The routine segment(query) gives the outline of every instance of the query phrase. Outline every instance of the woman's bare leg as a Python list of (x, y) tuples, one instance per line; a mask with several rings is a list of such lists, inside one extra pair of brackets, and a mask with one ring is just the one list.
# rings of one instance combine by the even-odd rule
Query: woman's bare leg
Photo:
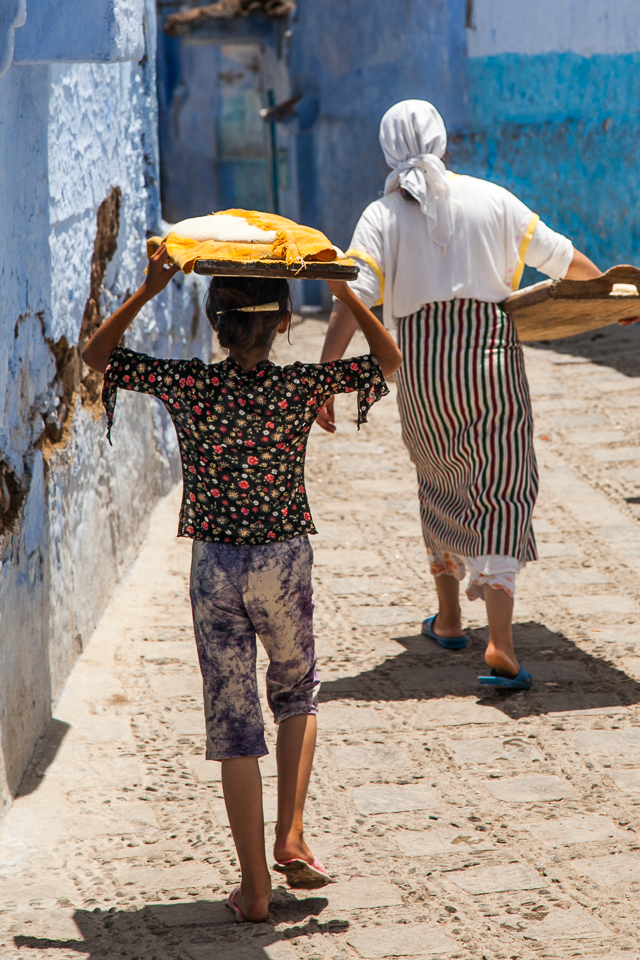
[(485, 654), (485, 659), (488, 665), (492, 667), (501, 675), (512, 678), (518, 675), (520, 669), (513, 645), (512, 628), (512, 623), (514, 603), (512, 597), (502, 588), (495, 589), (485, 584), (483, 590), (489, 625), (489, 641)]
[(238, 906), (247, 920), (260, 921), (268, 917), (271, 894), (271, 881), (265, 854), (264, 820), (262, 802), (262, 783), (257, 757), (241, 757), (221, 761), (223, 792), (231, 829), (241, 868), (241, 889), (235, 899)]
[(315, 860), (303, 837), (303, 815), (314, 755), (317, 732), (316, 715), (300, 715), (286, 719), (279, 724), (276, 752), (278, 772), (278, 818), (274, 848), (275, 861), (282, 862), (293, 859), (301, 859), (311, 863)]
[(433, 626), (434, 632), (443, 637), (458, 637), (462, 635), (461, 611), (459, 601), (459, 582), (454, 575), (444, 574), (434, 578), (438, 599), (439, 606), (437, 618)]

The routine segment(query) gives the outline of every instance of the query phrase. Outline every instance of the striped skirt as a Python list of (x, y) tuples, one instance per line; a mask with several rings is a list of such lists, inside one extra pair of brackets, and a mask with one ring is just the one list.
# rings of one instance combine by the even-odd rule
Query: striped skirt
[(495, 304), (466, 299), (429, 304), (399, 321), (399, 342), (404, 362), (398, 374), (398, 395), (403, 438), (417, 471), (424, 538), (429, 553), (448, 552), (469, 558), (497, 553), (525, 561), (538, 558), (532, 528), (532, 514), (539, 486), (533, 444), (533, 421), (522, 348), (512, 320)]

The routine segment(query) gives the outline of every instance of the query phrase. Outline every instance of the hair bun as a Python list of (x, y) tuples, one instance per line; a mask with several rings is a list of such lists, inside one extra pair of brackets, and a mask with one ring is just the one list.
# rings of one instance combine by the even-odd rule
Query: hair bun
[[(288, 280), (281, 278), (231, 277), (213, 276), (205, 303), (205, 311), (222, 347), (241, 354), (258, 347), (268, 351), (272, 344), (277, 327), (285, 313), (291, 308)], [(270, 310), (247, 310), (247, 308), (267, 305)], [(280, 309), (272, 309), (275, 302)]]

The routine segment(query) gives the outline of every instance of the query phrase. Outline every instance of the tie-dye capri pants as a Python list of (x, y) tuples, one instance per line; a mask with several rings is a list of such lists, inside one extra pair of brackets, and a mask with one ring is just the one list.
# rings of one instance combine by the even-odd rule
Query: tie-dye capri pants
[(216, 760), (267, 754), (256, 672), (256, 634), (260, 638), (270, 661), (266, 675), (267, 701), (277, 724), (291, 716), (317, 714), (319, 686), (313, 629), (312, 578), (313, 551), (306, 535), (288, 541), (256, 545), (231, 545), (199, 541), (193, 543), (190, 591), (196, 640), (203, 681), (207, 739), (206, 758)]

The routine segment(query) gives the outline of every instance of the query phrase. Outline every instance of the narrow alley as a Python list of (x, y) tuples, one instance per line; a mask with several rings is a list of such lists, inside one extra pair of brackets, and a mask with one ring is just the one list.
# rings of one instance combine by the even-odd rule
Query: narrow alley
[[(314, 540), (316, 625), (322, 682), (319, 743), (308, 806), (308, 829), (313, 848), (338, 882), (318, 891), (290, 891), (275, 876), (272, 918), (257, 926), (236, 924), (223, 903), (239, 877), (216, 764), (204, 760), (202, 697), (187, 596), (191, 542), (174, 538), (180, 499), (177, 488), (156, 507), (144, 545), (75, 668), (0, 832), (4, 861), (0, 877), (0, 957), (4, 960), (98, 960), (373, 960), (390, 956), (429, 958), (640, 958), (640, 379), (637, 375), (637, 331), (613, 327), (601, 334), (525, 351), (534, 406), (541, 491), (534, 521), (541, 559), (523, 572), (516, 601), (516, 648), (535, 681), (531, 693), (486, 693), (477, 685), (486, 633), (483, 605), (463, 603), (471, 644), (461, 653), (446, 652), (419, 636), (421, 619), (435, 607), (421, 536), (413, 468), (401, 441), (395, 395), (375, 406), (368, 425), (356, 432), (354, 397), (338, 397), (339, 432), (331, 437), (314, 427), (306, 471), (319, 536)], [(292, 329), (292, 341), (274, 359), (319, 358), (325, 324), (309, 318)], [(268, 837), (275, 812), (275, 762), (272, 754), (262, 761)]]

